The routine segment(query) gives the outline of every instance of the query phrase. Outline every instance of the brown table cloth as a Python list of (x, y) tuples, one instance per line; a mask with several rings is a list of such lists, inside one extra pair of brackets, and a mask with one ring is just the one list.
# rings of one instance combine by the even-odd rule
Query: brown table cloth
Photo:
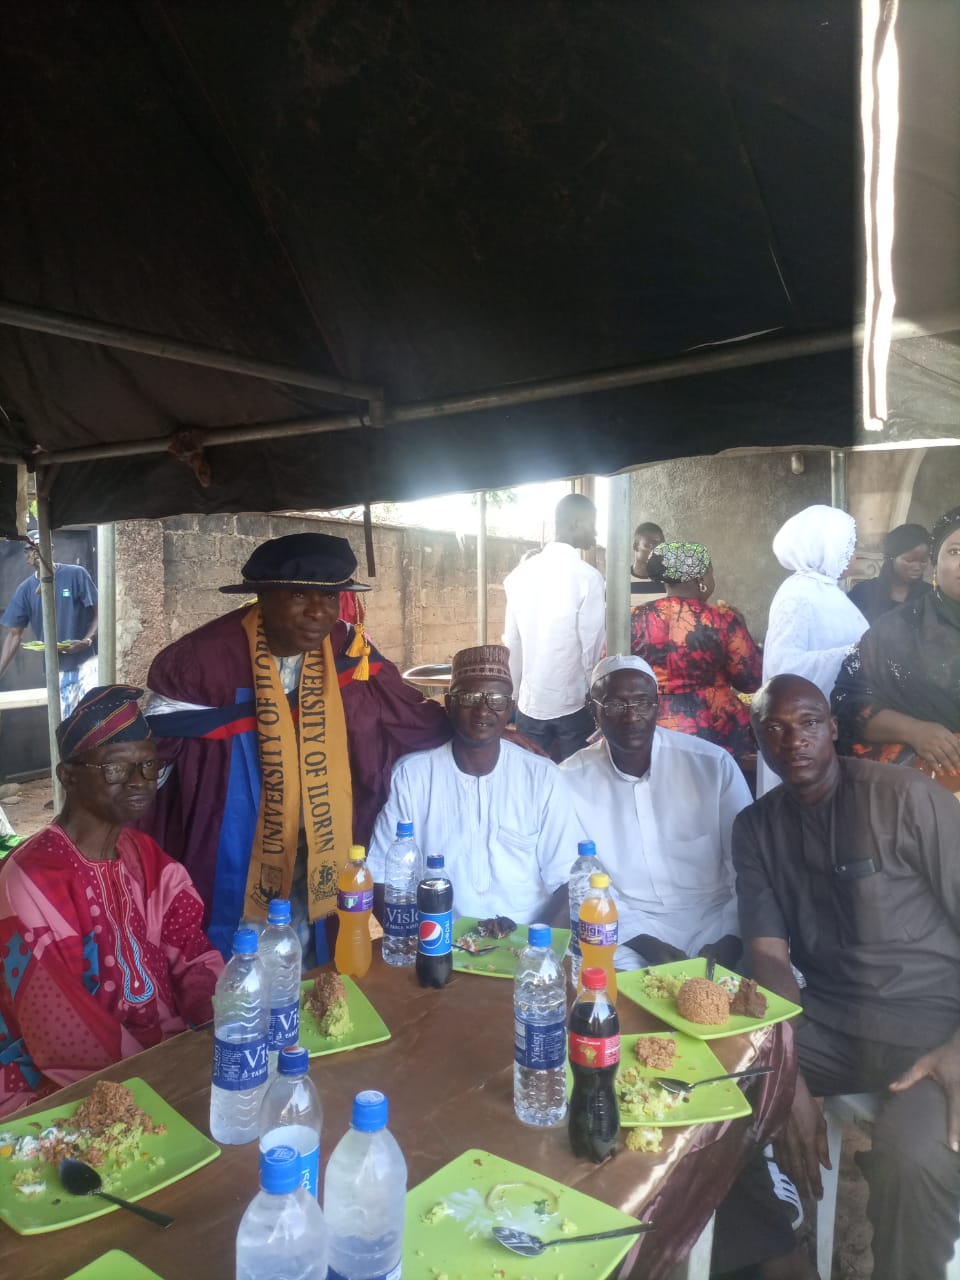
[[(469, 1147), (480, 1147), (563, 1182), (657, 1225), (657, 1230), (642, 1237), (619, 1272), (624, 1279), (665, 1280), (675, 1262), (687, 1252), (754, 1147), (781, 1123), (793, 1095), (793, 1036), (783, 1027), (711, 1042), (718, 1057), (732, 1071), (760, 1059), (776, 1068), (753, 1087), (754, 1116), (737, 1122), (666, 1130), (662, 1153), (652, 1156), (623, 1150), (600, 1167), (572, 1156), (565, 1126), (537, 1131), (516, 1121), (512, 1107), (513, 987), (508, 981), (458, 973), (442, 991), (419, 989), (412, 969), (391, 969), (376, 955), (370, 972), (359, 984), (388, 1025), (392, 1038), (384, 1043), (311, 1060), (311, 1074), (324, 1104), (321, 1165), (347, 1128), (353, 1095), (360, 1089), (381, 1088), (390, 1100), (390, 1127), (405, 1153), (411, 1187)], [(0, 1225), (0, 1275), (23, 1280), (58, 1280), (112, 1248), (123, 1249), (167, 1280), (195, 1274), (206, 1280), (233, 1280), (238, 1220), (258, 1188), (258, 1148), (254, 1144), (225, 1148), (215, 1162), (147, 1198), (148, 1205), (177, 1218), (174, 1226), (165, 1232), (122, 1211), (55, 1233), (23, 1238)], [(85, 1095), (95, 1079), (143, 1078), (197, 1128), (208, 1134), (212, 1032), (187, 1032), (15, 1114), (18, 1118)], [(659, 1024), (624, 997), (619, 1007), (623, 1032), (654, 1030)], [(422, 1276), (405, 1265), (404, 1280), (429, 1280), (430, 1259), (423, 1259)]]

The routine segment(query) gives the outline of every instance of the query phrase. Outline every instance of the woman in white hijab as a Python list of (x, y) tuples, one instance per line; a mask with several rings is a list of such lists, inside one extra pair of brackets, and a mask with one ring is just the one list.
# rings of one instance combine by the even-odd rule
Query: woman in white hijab
[[(837, 584), (852, 557), (856, 541), (855, 518), (840, 509), (814, 504), (786, 520), (773, 540), (772, 549), (781, 566), (794, 572), (780, 586), (771, 602), (763, 659), (763, 683), (781, 673), (795, 673), (815, 683), (829, 701), (841, 663), (870, 624)], [(760, 761), (758, 765), (758, 796), (778, 784), (778, 779)]]

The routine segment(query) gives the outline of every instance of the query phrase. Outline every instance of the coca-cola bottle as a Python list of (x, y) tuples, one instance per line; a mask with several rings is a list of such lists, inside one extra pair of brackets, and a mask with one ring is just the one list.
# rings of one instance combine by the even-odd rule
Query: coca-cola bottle
[(581, 973), (583, 991), (574, 1004), (570, 1012), (568, 1057), (573, 1077), (573, 1090), (569, 1106), (569, 1135), (573, 1153), (599, 1163), (614, 1153), (619, 1129), (619, 1114), (615, 1084), (620, 1055), (619, 1018), (615, 1007), (607, 994), (604, 970), (597, 968), (584, 968)]

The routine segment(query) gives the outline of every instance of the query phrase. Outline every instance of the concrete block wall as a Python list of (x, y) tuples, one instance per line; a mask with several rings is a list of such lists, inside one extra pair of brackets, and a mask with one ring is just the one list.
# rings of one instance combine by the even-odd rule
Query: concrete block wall
[[(151, 658), (165, 645), (214, 617), (237, 607), (243, 597), (221, 595), (218, 587), (241, 580), (241, 566), (260, 542), (289, 533), (311, 530), (348, 538), (360, 562), (359, 580), (367, 581), (361, 524), (352, 522), (257, 514), (185, 515), (158, 521), (130, 521), (117, 524), (118, 640), (118, 676), (135, 683), (144, 683)], [(376, 570), (372, 591), (364, 595), (369, 633), (381, 651), (402, 669), (422, 663), (448, 661), (456, 650), (476, 643), (476, 539), (445, 532), (393, 526), (374, 526)], [(487, 546), (488, 639), (496, 643), (502, 634), (505, 604), (501, 581), (534, 543), (490, 537)]]

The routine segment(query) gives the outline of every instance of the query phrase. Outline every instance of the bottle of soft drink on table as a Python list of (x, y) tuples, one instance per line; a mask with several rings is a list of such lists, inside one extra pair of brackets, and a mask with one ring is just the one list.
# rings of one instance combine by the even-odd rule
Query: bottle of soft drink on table
[(614, 1152), (619, 1128), (619, 1114), (615, 1083), (620, 1055), (619, 1017), (606, 989), (605, 976), (601, 969), (587, 967), (585, 963), (581, 975), (583, 991), (572, 1007), (569, 1024), (569, 1058), (573, 1081), (569, 1112), (569, 1135), (573, 1153), (600, 1163)]
[(328, 1280), (400, 1280), (407, 1172), (403, 1153), (387, 1128), (388, 1104), (384, 1093), (371, 1090), (355, 1095), (350, 1128), (330, 1155), (324, 1179), (324, 1209), (330, 1235)]
[(278, 1054), (285, 1046), (298, 1044), (299, 1035), (300, 980), (302, 957), (301, 943), (291, 923), (291, 907), (288, 899), (274, 899), (269, 904), (267, 922), (259, 937), (259, 954), (266, 968), (270, 985), (270, 1021), (268, 1047), (268, 1067), (271, 1077), (276, 1074)]
[(397, 825), (396, 838), (386, 853), (384, 879), (384, 935), (382, 945), (383, 960), (394, 966), (412, 966), (416, 960), (418, 927), (417, 888), (422, 875), (422, 857), (414, 838), (413, 823), (400, 821)]
[(214, 1052), (210, 1110), (210, 1132), (215, 1141), (224, 1144), (244, 1144), (257, 1138), (259, 1111), (268, 1076), (267, 1045), (269, 1025), (269, 984), (265, 968), (257, 952), (257, 935), (253, 929), (241, 928), (234, 935), (232, 956), (217, 981), (214, 999)]
[[(606, 873), (595, 874), (590, 876), (590, 889), (580, 908), (578, 929), (583, 968), (596, 967), (604, 970), (609, 997), (614, 1003), (617, 998), (617, 984), (614, 961), (618, 940), (618, 911), (609, 889), (610, 879)], [(583, 986), (581, 973), (580, 991)]]
[(315, 1197), (318, 1193), (319, 1151), (323, 1117), (322, 1105), (315, 1086), (309, 1076), (309, 1057), (307, 1049), (301, 1046), (287, 1046), (279, 1054), (278, 1073), (268, 1086), (262, 1102), (259, 1117), (260, 1151), (264, 1152), (279, 1146), (292, 1146), (299, 1154), (302, 1185)]
[(418, 923), (418, 948), (416, 958), (416, 974), (420, 986), (439, 987), (445, 985), (452, 973), (452, 927), (453, 885), (444, 872), (444, 860), (442, 855), (428, 855), (426, 872), (417, 889)]
[(570, 974), (573, 985), (578, 986), (581, 966), (581, 955), (579, 941), (579, 922), (580, 908), (590, 889), (590, 875), (605, 871), (596, 853), (596, 847), (594, 841), (586, 840), (578, 843), (578, 855), (571, 867), (568, 883), (568, 891), (570, 918), (570, 940), (567, 953), (570, 958)]
[(364, 846), (354, 845), (350, 849), (347, 862), (339, 874), (337, 885), (337, 910), (339, 921), (335, 950), (335, 965), (339, 973), (362, 978), (369, 969), (372, 959), (372, 947), (369, 924), (373, 901), (373, 877), (367, 865)]
[(521, 951), (517, 961), (514, 990), (515, 1039), (514, 1104), (516, 1115), (524, 1123), (541, 1126), (557, 1125), (566, 1115), (566, 985), (561, 959), (552, 949), (552, 930), (544, 924), (531, 924), (528, 933), (528, 946)]
[(236, 1252), (236, 1280), (327, 1280), (328, 1233), (323, 1214), (316, 1197), (303, 1188), (300, 1179), (300, 1162), (296, 1151), (290, 1146), (279, 1146), (260, 1154), (261, 1189), (245, 1211), (238, 1230)]

